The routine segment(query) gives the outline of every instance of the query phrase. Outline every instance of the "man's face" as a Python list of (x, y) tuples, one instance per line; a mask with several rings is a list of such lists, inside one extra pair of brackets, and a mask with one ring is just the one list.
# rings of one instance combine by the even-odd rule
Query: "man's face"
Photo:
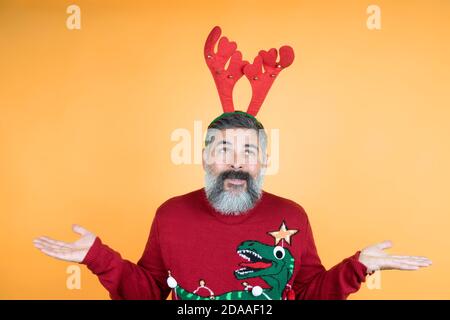
[(216, 130), (214, 134), (214, 140), (203, 151), (203, 166), (206, 172), (206, 188), (210, 202), (220, 211), (231, 213), (238, 213), (250, 209), (260, 197), (263, 172), (265, 165), (263, 161), (263, 154), (259, 142), (257, 130), (236, 128), (237, 129)]

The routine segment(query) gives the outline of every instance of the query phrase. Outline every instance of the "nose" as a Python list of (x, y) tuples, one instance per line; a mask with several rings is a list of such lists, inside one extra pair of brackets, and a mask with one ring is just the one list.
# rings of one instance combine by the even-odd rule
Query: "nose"
[(239, 154), (239, 152), (235, 151), (229, 155), (228, 161), (228, 165), (231, 170), (240, 170), (245, 169), (246, 165), (246, 161), (245, 157)]
[(234, 170), (238, 170), (243, 169), (244, 162), (243, 161), (239, 156), (238, 154), (234, 153), (234, 154), (231, 164), (230, 162), (230, 167)]
[(229, 166), (234, 170), (239, 170), (243, 168), (242, 165), (238, 165), (232, 164)]

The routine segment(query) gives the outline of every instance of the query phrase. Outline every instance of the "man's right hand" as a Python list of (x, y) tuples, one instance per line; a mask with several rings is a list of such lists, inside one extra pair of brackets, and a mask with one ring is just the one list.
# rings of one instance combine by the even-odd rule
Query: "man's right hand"
[(72, 227), (73, 231), (81, 235), (81, 236), (77, 241), (70, 243), (65, 242), (56, 240), (46, 237), (42, 236), (37, 238), (33, 240), (34, 246), (42, 252), (47, 255), (61, 260), (79, 263), (83, 261), (89, 250), (93, 244), (96, 238), (94, 234), (89, 231), (78, 225), (73, 225)]

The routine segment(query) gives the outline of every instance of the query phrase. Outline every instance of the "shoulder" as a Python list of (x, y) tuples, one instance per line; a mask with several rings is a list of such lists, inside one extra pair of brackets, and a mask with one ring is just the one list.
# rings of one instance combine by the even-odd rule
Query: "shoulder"
[(204, 189), (199, 189), (180, 195), (174, 196), (165, 201), (161, 204), (159, 208), (163, 209), (164, 208), (178, 206), (183, 205), (187, 203), (195, 198), (199, 196), (200, 192)]
[(177, 215), (184, 212), (191, 211), (196, 208), (199, 204), (202, 196), (203, 196), (203, 188), (202, 188), (180, 195), (174, 196), (163, 202), (158, 208), (155, 215), (155, 218), (172, 216), (173, 215)]
[(286, 211), (298, 216), (302, 220), (306, 220), (308, 219), (306, 211), (302, 205), (295, 201), (266, 191), (264, 191), (264, 196), (271, 207), (280, 209), (281, 210)]

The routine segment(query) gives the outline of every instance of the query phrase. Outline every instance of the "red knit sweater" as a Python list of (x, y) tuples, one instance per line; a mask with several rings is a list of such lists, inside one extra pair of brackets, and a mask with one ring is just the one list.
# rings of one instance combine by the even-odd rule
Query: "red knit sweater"
[(207, 199), (203, 188), (184, 195), (169, 199), (159, 207), (154, 218), (147, 244), (141, 259), (136, 264), (124, 259), (116, 252), (104, 244), (97, 238), (82, 263), (98, 276), (102, 284), (109, 292), (112, 299), (166, 299), (171, 291), (173, 299), (256, 299), (261, 300), (276, 299), (346, 299), (348, 295), (358, 290), (366, 275), (367, 268), (358, 261), (360, 251), (326, 271), (317, 253), (309, 220), (303, 208), (293, 201), (265, 192), (254, 208), (239, 216), (226, 216), (214, 210)]

